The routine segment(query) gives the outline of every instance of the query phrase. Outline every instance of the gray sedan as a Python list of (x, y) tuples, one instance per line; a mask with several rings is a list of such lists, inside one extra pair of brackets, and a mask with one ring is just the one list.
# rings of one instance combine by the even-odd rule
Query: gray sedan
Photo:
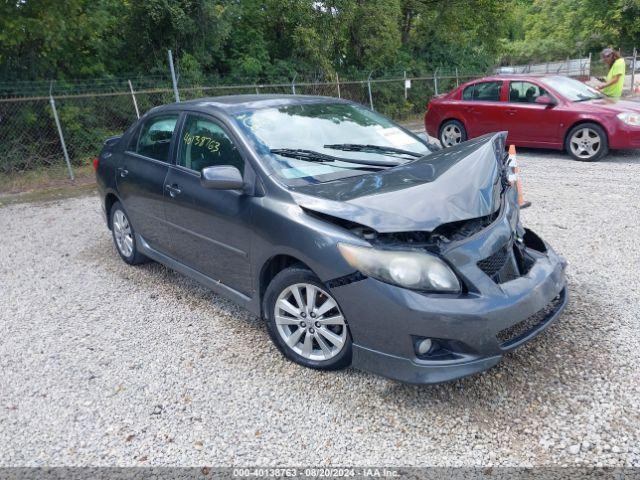
[(265, 319), (272, 340), (286, 357), (306, 367), (329, 370), (353, 366), (406, 382), (427, 383), (446, 381), (487, 369), (497, 363), (505, 353), (532, 339), (558, 317), (566, 304), (565, 262), (540, 237), (520, 224), (516, 193), (505, 153), (505, 133), (489, 134), (442, 151), (372, 110), (344, 100), (312, 96), (262, 95), (207, 98), (153, 108), (121, 136), (108, 139), (94, 163), (102, 205), (118, 253), (125, 262), (134, 265), (152, 259), (191, 277)]

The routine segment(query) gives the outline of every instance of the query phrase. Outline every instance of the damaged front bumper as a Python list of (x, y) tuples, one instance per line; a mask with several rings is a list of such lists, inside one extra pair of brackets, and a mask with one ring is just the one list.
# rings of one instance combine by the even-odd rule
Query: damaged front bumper
[[(353, 343), (353, 366), (408, 383), (437, 383), (451, 380), (485, 370), (499, 362), (504, 353), (532, 339), (550, 325), (560, 314), (566, 305), (568, 297), (565, 276), (566, 262), (532, 232), (525, 234), (525, 250), (534, 260), (523, 275), (512, 278), (501, 278), (488, 272), (482, 262), (514, 239), (518, 225), (518, 211), (513, 200), (504, 204), (500, 216), (489, 227), (449, 247), (442, 255), (453, 265), (466, 287), (461, 294), (431, 294), (413, 291), (368, 278), (331, 289), (349, 322)], [(423, 339), (432, 339), (433, 348), (421, 356), (415, 346)]]

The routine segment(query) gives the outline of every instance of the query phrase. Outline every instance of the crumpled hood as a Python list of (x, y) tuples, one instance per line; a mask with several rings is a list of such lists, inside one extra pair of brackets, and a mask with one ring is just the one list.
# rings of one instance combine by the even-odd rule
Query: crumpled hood
[(485, 216), (495, 212), (500, 206), (501, 181), (502, 171), (500, 158), (504, 155), (506, 132), (500, 132), (479, 137), (452, 148), (442, 150), (407, 164), (378, 172), (320, 184), (309, 185), (292, 189), (293, 199), (303, 208), (366, 226), (381, 233), (407, 231), (431, 231), (442, 224)]

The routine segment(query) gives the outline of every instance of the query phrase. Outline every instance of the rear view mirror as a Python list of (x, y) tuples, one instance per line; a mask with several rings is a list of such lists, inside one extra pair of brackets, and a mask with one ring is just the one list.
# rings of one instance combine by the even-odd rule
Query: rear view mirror
[(231, 190), (242, 189), (244, 186), (244, 182), (240, 171), (234, 166), (225, 165), (223, 166), (212, 166), (204, 168), (201, 173), (201, 186), (208, 189), (225, 190)]
[(551, 97), (547, 95), (541, 95), (535, 99), (535, 103), (537, 104), (549, 106), (549, 107), (557, 105), (557, 101)]

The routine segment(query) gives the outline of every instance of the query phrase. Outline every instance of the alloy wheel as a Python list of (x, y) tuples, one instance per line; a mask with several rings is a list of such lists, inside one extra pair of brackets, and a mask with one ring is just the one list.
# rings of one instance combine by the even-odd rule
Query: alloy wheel
[(573, 154), (582, 159), (589, 159), (595, 156), (599, 151), (602, 141), (599, 134), (591, 128), (586, 127), (576, 131), (570, 138), (570, 147)]
[(328, 360), (339, 354), (345, 346), (347, 339), (347, 328), (344, 317), (336, 302), (327, 292), (315, 285), (307, 283), (298, 283), (285, 288), (278, 297), (275, 303), (274, 316), (278, 333), (288, 347), (299, 355), (309, 360), (320, 361)]
[(457, 125), (453, 124), (449, 124), (443, 128), (441, 135), (441, 140), (442, 144), (446, 147), (450, 147), (461, 143), (462, 133), (460, 129)]
[(113, 218), (113, 227), (114, 237), (116, 241), (117, 248), (124, 257), (131, 257), (133, 250), (133, 237), (130, 224), (125, 214), (120, 210), (115, 210)]

